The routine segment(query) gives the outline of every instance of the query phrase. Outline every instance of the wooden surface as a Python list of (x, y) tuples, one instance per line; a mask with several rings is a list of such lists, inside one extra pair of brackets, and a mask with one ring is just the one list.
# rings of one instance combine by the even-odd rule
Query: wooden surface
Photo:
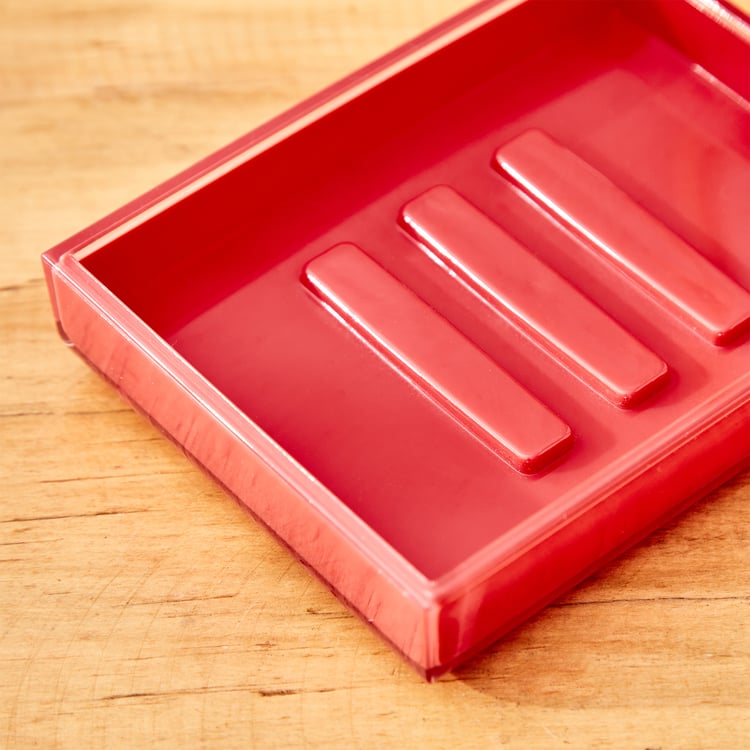
[(435, 685), (425, 684), (244, 513), (60, 343), (53, 328), (38, 253), (270, 116), (463, 5), (459, 0), (405, 2), (332, 0), (121, 0), (2, 0), (0, 15), (0, 466), (0, 747), (312, 747), (739, 748), (750, 738), (750, 478), (747, 472), (453, 676)]

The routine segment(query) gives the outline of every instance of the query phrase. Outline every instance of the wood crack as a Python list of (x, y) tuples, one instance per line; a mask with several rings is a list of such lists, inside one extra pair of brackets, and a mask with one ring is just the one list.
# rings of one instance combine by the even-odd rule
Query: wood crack
[(12, 523), (18, 523), (79, 518), (90, 518), (102, 516), (123, 515), (149, 512), (149, 509), (129, 509), (125, 510), (116, 510), (100, 511), (88, 513), (78, 513), (42, 516), (15, 517), (10, 519), (0, 520), (1, 524)]

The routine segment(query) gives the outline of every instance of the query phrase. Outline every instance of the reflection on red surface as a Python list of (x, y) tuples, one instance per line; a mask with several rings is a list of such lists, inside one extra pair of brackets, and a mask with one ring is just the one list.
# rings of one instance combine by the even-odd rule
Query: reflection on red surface
[(614, 263), (629, 276), (659, 297), (660, 301), (716, 345), (727, 345), (745, 333), (750, 326), (750, 294), (630, 198), (603, 175), (539, 131), (528, 131), (501, 149), (494, 158), (498, 168), (569, 228), (585, 239), (604, 259)]
[(409, 231), (454, 273), (542, 347), (550, 350), (553, 357), (614, 404), (621, 407), (633, 406), (662, 385), (668, 373), (666, 364), (636, 340), (577, 289), (508, 235), (494, 222), (450, 188), (442, 186), (432, 189), (410, 202), (404, 209), (402, 217)]

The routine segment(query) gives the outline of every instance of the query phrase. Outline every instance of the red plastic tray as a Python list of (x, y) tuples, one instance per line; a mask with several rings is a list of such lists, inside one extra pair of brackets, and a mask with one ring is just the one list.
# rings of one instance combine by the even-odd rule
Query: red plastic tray
[(239, 499), (422, 673), (431, 678), (461, 662), (750, 462), (750, 32), (747, 20), (716, 0), (580, 0), (483, 2), (245, 137), (44, 255), (49, 288), (61, 333), (113, 385)]

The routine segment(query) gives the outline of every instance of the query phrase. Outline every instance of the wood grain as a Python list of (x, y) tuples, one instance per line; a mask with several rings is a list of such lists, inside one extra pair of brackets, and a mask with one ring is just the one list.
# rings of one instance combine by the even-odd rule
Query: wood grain
[(317, 747), (720, 748), (741, 747), (750, 732), (750, 473), (745, 473), (456, 674), (435, 685), (426, 685), (243, 512), (62, 345), (53, 329), (38, 253), (272, 115), (464, 5), (460, 0), (360, 0), (217, 0), (70, 0), (5, 0), (0, 7), (0, 338), (2, 365), (0, 392), (0, 747)]

